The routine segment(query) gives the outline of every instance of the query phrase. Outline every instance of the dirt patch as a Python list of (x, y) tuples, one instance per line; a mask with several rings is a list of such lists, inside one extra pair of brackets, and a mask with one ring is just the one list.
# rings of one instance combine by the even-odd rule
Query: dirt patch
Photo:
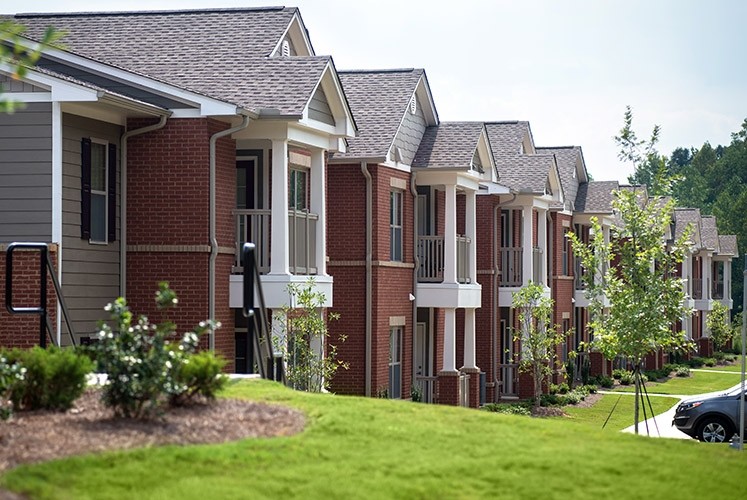
[[(21, 464), (34, 463), (86, 453), (174, 444), (179, 445), (221, 443), (253, 437), (288, 436), (302, 431), (305, 425), (305, 417), (301, 412), (284, 407), (233, 399), (219, 399), (209, 404), (197, 404), (173, 409), (159, 418), (151, 420), (132, 420), (117, 418), (101, 403), (99, 390), (88, 390), (66, 413), (40, 412), (18, 412), (8, 421), (0, 422), (0, 473)], [(0, 491), (0, 499), (13, 497), (3, 497), (4, 492)]]

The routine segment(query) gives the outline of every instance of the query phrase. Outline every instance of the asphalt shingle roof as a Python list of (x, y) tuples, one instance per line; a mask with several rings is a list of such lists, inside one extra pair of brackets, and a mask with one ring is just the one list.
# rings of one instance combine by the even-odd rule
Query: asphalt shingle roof
[(716, 218), (713, 216), (701, 216), (701, 236), (704, 247), (719, 252), (719, 237), (716, 222)]
[(738, 251), (738, 246), (737, 239), (736, 235), (719, 235), (719, 245), (720, 249), (719, 254), (722, 255), (737, 257), (739, 256)]
[(567, 147), (539, 147), (535, 148), (538, 153), (551, 154), (555, 155), (559, 173), (562, 188), (566, 200), (570, 200), (572, 204), (571, 208), (575, 207), (579, 186), (579, 179), (576, 171), (577, 161), (582, 154), (580, 146), (569, 146)]
[(690, 240), (692, 241), (695, 248), (702, 248), (703, 244), (701, 234), (701, 217), (700, 210), (696, 208), (675, 208), (673, 216), (675, 229), (674, 230), (674, 236), (676, 240), (682, 237), (687, 227), (691, 226)]
[(521, 154), (521, 144), (527, 135), (531, 136), (531, 132), (527, 121), (513, 121), (511, 122), (490, 122), (485, 125), (501, 184), (520, 192), (543, 193), (547, 185), (549, 173), (554, 166), (554, 156), (550, 154)]
[(63, 40), (67, 50), (79, 55), (256, 111), (266, 108), (277, 110), (280, 114), (300, 115), (308, 102), (324, 68), (330, 61), (329, 57), (268, 57), (283, 35), (297, 12), (296, 8), (275, 7), (230, 9), (60, 14), (17, 14), (14, 19), (27, 27), (27, 34), (31, 39), (41, 37), (45, 28), (50, 25), (67, 32)]
[(342, 85), (358, 127), (357, 137), (348, 139), (347, 153), (334, 153), (333, 158), (385, 157), (389, 151), (408, 105), (417, 85), (425, 71), (421, 69), (401, 69), (397, 70), (341, 71), (339, 75)]
[(484, 122), (442, 122), (438, 125), (427, 127), (413, 162), (413, 167), (446, 168), (470, 168), (480, 135), (484, 129)]
[(613, 192), (621, 188), (617, 181), (592, 181), (580, 185), (577, 196), (575, 210), (579, 212), (596, 213), (613, 213), (612, 203), (614, 199)]

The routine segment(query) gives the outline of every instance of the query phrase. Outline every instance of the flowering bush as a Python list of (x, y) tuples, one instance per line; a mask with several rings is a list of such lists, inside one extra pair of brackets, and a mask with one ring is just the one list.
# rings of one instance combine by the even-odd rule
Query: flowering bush
[(12, 404), (10, 400), (12, 391), (15, 385), (24, 380), (25, 370), (20, 364), (8, 362), (10, 361), (0, 353), (0, 420), (7, 420), (12, 414)]
[[(177, 344), (172, 343), (168, 339), (175, 336), (175, 325), (169, 321), (152, 326), (146, 316), (140, 316), (133, 325), (133, 316), (124, 298), (119, 298), (104, 309), (111, 313), (113, 328), (104, 323), (100, 322), (99, 342), (93, 347), (99, 366), (107, 375), (107, 381), (103, 389), (103, 402), (114, 410), (117, 415), (130, 418), (142, 418), (154, 415), (167, 399), (180, 399), (183, 394), (194, 392), (189, 380), (180, 376), (184, 365), (188, 364), (197, 349), (201, 333), (221, 326), (211, 321), (203, 321), (192, 331), (185, 333)], [(176, 295), (165, 283), (161, 283), (156, 294), (156, 302), (159, 309), (173, 308), (178, 302)], [(216, 372), (214, 378), (222, 377)]]

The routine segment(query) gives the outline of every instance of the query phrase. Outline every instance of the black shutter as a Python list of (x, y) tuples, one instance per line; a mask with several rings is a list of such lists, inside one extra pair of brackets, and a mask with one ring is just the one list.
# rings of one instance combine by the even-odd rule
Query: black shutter
[(91, 141), (88, 137), (81, 140), (81, 239), (90, 239), (91, 203)]
[(107, 199), (108, 229), (108, 234), (107, 236), (108, 242), (112, 242), (116, 241), (116, 183), (117, 179), (116, 175), (117, 171), (117, 147), (113, 144), (109, 144), (108, 149), (108, 182), (107, 191), (108, 195)]

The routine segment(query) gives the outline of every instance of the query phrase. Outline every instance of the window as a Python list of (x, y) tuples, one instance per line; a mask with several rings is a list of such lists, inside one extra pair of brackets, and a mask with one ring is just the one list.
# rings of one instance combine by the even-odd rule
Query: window
[(403, 261), (402, 220), (403, 193), (400, 191), (390, 191), (390, 261)]
[(289, 208), (293, 210), (304, 211), (308, 209), (308, 171), (295, 168), (291, 168), (289, 178)]
[(396, 399), (401, 399), (402, 395), (402, 365), (403, 335), (402, 326), (390, 328), (390, 343), (389, 366), (389, 373), (388, 394), (389, 398)]
[(569, 238), (567, 232), (564, 232), (562, 247), (562, 276), (569, 276), (569, 262), (570, 254), (569, 249), (570, 243)]
[(94, 243), (106, 243), (116, 241), (116, 146), (100, 140), (87, 138), (81, 140), (81, 238)]

